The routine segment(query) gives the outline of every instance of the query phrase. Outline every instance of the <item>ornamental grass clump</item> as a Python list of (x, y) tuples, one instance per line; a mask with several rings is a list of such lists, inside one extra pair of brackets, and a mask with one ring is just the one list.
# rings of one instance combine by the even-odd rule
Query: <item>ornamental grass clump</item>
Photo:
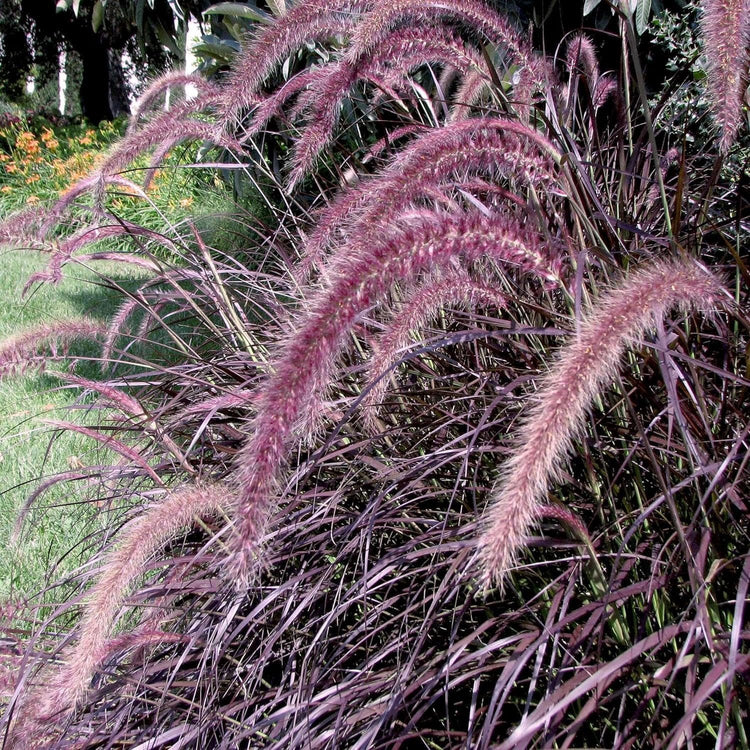
[[(131, 130), (98, 175), (32, 218), (48, 266), (34, 283), (52, 281), (79, 263), (141, 262), (145, 279), (125, 293), (104, 334), (102, 382), (75, 372), (60, 376), (90, 409), (88, 419), (53, 422), (113, 449), (109, 464), (67, 472), (66, 479), (94, 486), (102, 525), (88, 541), (92, 563), (68, 582), (69, 602), (29, 627), (27, 655), (3, 720), (9, 747), (167, 746), (227, 748), (631, 746), (745, 742), (743, 680), (750, 678), (750, 647), (743, 622), (750, 577), (747, 456), (748, 228), (742, 214), (726, 218), (731, 191), (701, 150), (667, 128), (631, 78), (630, 17), (616, 15), (624, 55), (617, 72), (600, 73), (597, 36), (571, 35), (557, 69), (505, 17), (482, 2), (307, 2), (260, 22), (227, 76), (167, 113), (155, 111), (154, 96), (189, 79), (173, 73), (149, 87)], [(175, 226), (118, 219), (115, 192), (134, 180), (133, 201), (158, 202), (147, 189), (149, 173), (180, 133), (217, 148), (202, 169), (256, 200), (220, 223), (203, 217)], [(19, 217), (6, 221), (3, 238), (26, 236)], [(54, 220), (74, 215), (76, 226), (52, 232)], [(44, 479), (26, 507), (41, 501), (52, 479)], [(101, 246), (82, 252), (88, 231)], [(118, 172), (145, 163), (143, 174)]]

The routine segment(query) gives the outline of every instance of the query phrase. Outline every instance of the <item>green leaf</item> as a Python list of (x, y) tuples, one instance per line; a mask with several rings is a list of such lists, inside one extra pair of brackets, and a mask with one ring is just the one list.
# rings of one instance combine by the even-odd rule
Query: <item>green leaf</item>
[(251, 4), (246, 4), (234, 2), (222, 2), (209, 8), (203, 12), (203, 15), (226, 15), (249, 20), (266, 24), (270, 24), (274, 22), (273, 17)]
[(636, 29), (639, 35), (641, 35), (648, 29), (651, 6), (651, 0), (638, 0), (635, 16)]
[(104, 8), (102, 0), (97, 0), (92, 11), (92, 28), (94, 32), (98, 32), (102, 25), (104, 16)]
[(181, 54), (181, 51), (172, 35), (168, 32), (159, 20), (154, 20), (151, 25), (160, 43), (170, 51), (174, 55), (179, 58)]
[(212, 42), (205, 40), (193, 48), (196, 55), (204, 59), (213, 59), (223, 64), (230, 64), (236, 57), (237, 51), (228, 44), (220, 42)]
[(583, 15), (587, 15), (593, 11), (599, 4), (601, 0), (586, 0), (584, 4)]

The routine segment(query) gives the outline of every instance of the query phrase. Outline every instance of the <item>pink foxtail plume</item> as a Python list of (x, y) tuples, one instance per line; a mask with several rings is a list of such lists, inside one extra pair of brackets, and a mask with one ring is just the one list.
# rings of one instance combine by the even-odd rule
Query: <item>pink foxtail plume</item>
[(237, 61), (228, 82), (221, 110), (222, 121), (232, 126), (243, 110), (260, 102), (258, 94), (263, 84), (276, 66), (308, 41), (319, 41), (351, 32), (360, 11), (370, 5), (369, 0), (303, 0), (248, 42)]
[(140, 120), (144, 113), (158, 97), (168, 91), (173, 87), (189, 85), (194, 87), (202, 96), (217, 100), (220, 96), (220, 91), (216, 84), (209, 81), (203, 76), (196, 73), (185, 73), (181, 71), (173, 71), (160, 76), (152, 81), (133, 105), (127, 131), (127, 136), (137, 129)]
[(106, 329), (104, 325), (86, 318), (79, 318), (38, 325), (0, 341), (0, 379), (9, 375), (21, 374), (31, 369), (43, 370), (48, 361), (56, 359), (60, 356), (58, 347), (66, 348), (72, 342), (81, 339), (97, 339), (104, 336)]
[[(22, 292), (23, 297), (34, 284), (47, 282), (56, 285), (62, 280), (63, 269), (65, 265), (74, 260), (74, 254), (81, 248), (104, 239), (123, 236), (142, 237), (156, 242), (170, 249), (174, 249), (174, 244), (165, 236), (154, 231), (133, 223), (120, 220), (119, 223), (85, 228), (78, 233), (64, 240), (53, 253), (51, 258), (44, 270), (32, 274), (27, 281)], [(157, 269), (152, 262), (147, 265), (152, 270)], [(89, 254), (89, 260), (96, 260), (95, 254)], [(145, 268), (146, 260), (137, 264)], [(108, 254), (112, 258), (117, 254)], [(124, 262), (131, 261), (125, 257)]]
[(170, 493), (159, 503), (152, 506), (132, 520), (122, 531), (116, 545), (105, 557), (100, 577), (89, 593), (79, 628), (78, 642), (63, 657), (63, 663), (51, 674), (42, 674), (43, 681), (31, 690), (23, 702), (11, 734), (11, 747), (23, 748), (31, 746), (23, 743), (42, 736), (51, 722), (59, 722), (79, 705), (86, 693), (94, 673), (111, 650), (109, 638), (114, 622), (123, 607), (127, 590), (142, 572), (149, 559), (181, 530), (191, 525), (195, 518), (219, 512), (228, 505), (228, 493), (224, 487), (191, 486)]
[(489, 304), (503, 310), (507, 305), (507, 300), (495, 286), (475, 281), (464, 271), (449, 268), (443, 276), (429, 279), (418, 286), (394, 316), (373, 346), (373, 355), (369, 365), (367, 378), (370, 385), (361, 402), (363, 420), (366, 428), (371, 432), (377, 432), (377, 410), (388, 388), (388, 373), (397, 365), (400, 353), (408, 346), (414, 332), (421, 332), (446, 307), (464, 304), (473, 306)]
[(518, 436), (518, 447), (504, 469), (504, 475), (483, 518), (483, 531), (477, 543), (481, 567), (480, 578), (484, 588), (501, 584), (524, 542), (530, 528), (540, 516), (549, 483), (555, 478), (576, 434), (581, 430), (590, 404), (603, 385), (613, 377), (625, 348), (634, 337), (639, 337), (672, 308), (713, 310), (730, 300), (720, 281), (702, 266), (692, 261), (675, 260), (654, 262), (631, 274), (617, 287), (609, 292), (597, 302), (583, 322), (573, 341), (567, 345), (541, 384), (533, 406)]
[(387, 168), (375, 178), (363, 180), (357, 188), (343, 193), (322, 213), (317, 226), (311, 233), (304, 248), (304, 257), (300, 264), (299, 275), (303, 278), (310, 274), (314, 265), (319, 265), (325, 253), (334, 243), (363, 241), (382, 223), (433, 188), (453, 183), (459, 184), (469, 176), (480, 172), (510, 180), (515, 184), (539, 186), (544, 183), (553, 183), (556, 178), (554, 164), (560, 157), (553, 145), (542, 135), (518, 122), (496, 118), (472, 118), (425, 132), (401, 150)]
[(748, 82), (748, 66), (750, 62), (750, 2), (746, 0), (704, 0), (702, 23), (703, 39), (708, 66), (707, 80), (711, 106), (715, 119), (721, 129), (720, 148), (725, 154), (734, 142), (743, 121), (743, 98)]
[(235, 569), (241, 584), (255, 573), (262, 537), (276, 490), (278, 475), (285, 459), (294, 428), (312, 400), (318, 396), (329, 381), (335, 361), (359, 315), (382, 300), (396, 282), (412, 282), (421, 272), (443, 267), (455, 258), (470, 263), (484, 257), (531, 272), (545, 279), (557, 276), (558, 259), (550, 255), (533, 230), (501, 214), (477, 212), (453, 215), (420, 210), (392, 221), (391, 227), (358, 245), (344, 247), (332, 263), (336, 271), (314, 297), (276, 360), (274, 373), (261, 392), (256, 416), (250, 425), (251, 435), (238, 457), (237, 478), (239, 485), (235, 526)]
[(155, 148), (159, 148), (162, 155), (171, 147), (188, 140), (209, 142), (237, 153), (242, 153), (243, 147), (237, 140), (222, 132), (218, 125), (179, 115), (177, 107), (150, 120), (140, 129), (127, 136), (112, 149), (98, 169), (102, 175), (114, 174), (122, 171), (141, 155)]
[(454, 67), (463, 74), (486, 68), (482, 56), (467, 45), (447, 27), (437, 26), (396, 29), (385, 34), (376, 48), (359, 58), (354, 65), (344, 59), (336, 65), (326, 67), (328, 74), (315, 81), (301, 97), (301, 104), (309, 108), (309, 123), (299, 139), (294, 152), (293, 167), (289, 182), (289, 190), (312, 169), (320, 153), (333, 136), (343, 101), (356, 81), (371, 79), (382, 89), (393, 91), (404, 87), (408, 75), (414, 70), (428, 63), (438, 63)]
[(533, 89), (543, 88), (552, 76), (552, 71), (545, 61), (534, 53), (530, 45), (525, 42), (505, 18), (478, 0), (463, 0), (456, 2), (449, 0), (383, 0), (363, 20), (354, 31), (351, 45), (347, 53), (347, 59), (354, 62), (377, 46), (390, 28), (406, 20), (413, 25), (429, 25), (437, 19), (452, 18), (483, 34), (486, 40), (501, 47), (505, 52), (508, 65), (517, 65), (519, 69), (514, 97), (519, 105), (519, 113), (525, 121)]

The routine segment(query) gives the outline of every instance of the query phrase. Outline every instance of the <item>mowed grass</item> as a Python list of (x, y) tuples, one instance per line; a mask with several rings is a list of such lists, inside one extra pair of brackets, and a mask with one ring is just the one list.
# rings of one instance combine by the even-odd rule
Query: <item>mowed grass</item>
[[(85, 410), (69, 411), (78, 394), (51, 373), (30, 372), (0, 379), (0, 541), (3, 551), (0, 557), (0, 599), (25, 597), (82, 561), (69, 550), (86, 537), (95, 514), (92, 506), (84, 503), (85, 483), (60, 483), (53, 486), (39, 498), (17, 538), (12, 534), (18, 513), (31, 492), (46, 478), (60, 472), (100, 464), (107, 459), (101, 446), (90, 439), (73, 432), (56, 430), (45, 424), (46, 419), (63, 419), (76, 422), (86, 421)], [(3, 268), (0, 278), (0, 294), (4, 302), (0, 309), (0, 340), (36, 324), (84, 316), (105, 320), (121, 298), (117, 290), (105, 288), (95, 273), (79, 267), (69, 269), (59, 287), (44, 285), (34, 290), (25, 300), (21, 300), (21, 291), (30, 274), (45, 262), (35, 251), (3, 251), (0, 255)], [(99, 375), (99, 364), (84, 358), (96, 356), (97, 344), (81, 342), (70, 347), (70, 354), (82, 357), (76, 364), (76, 373), (89, 377)], [(68, 361), (50, 363), (50, 370), (66, 368)], [(124, 271), (119, 265), (115, 272), (121, 277)]]

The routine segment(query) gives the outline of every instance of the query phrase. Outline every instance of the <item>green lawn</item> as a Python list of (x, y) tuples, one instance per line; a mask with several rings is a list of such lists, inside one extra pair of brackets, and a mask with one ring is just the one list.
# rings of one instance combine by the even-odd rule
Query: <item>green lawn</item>
[[(102, 462), (102, 449), (94, 441), (73, 433), (56, 433), (42, 422), (50, 418), (80, 421), (85, 418), (82, 412), (66, 413), (66, 408), (77, 398), (74, 390), (61, 388), (62, 382), (52, 375), (32, 373), (0, 379), (0, 543), (5, 551), (0, 557), (0, 599), (33, 593), (49, 578), (57, 578), (61, 571), (56, 566), (58, 559), (86, 534), (91, 511), (80, 502), (82, 483), (54, 485), (39, 501), (37, 511), (31, 514), (18, 541), (11, 541), (11, 533), (19, 509), (40, 480), (56, 473)], [(36, 290), (24, 301), (20, 300), (21, 291), (29, 275), (45, 262), (36, 252), (5, 251), (0, 254), (3, 270), (0, 280), (0, 294), (4, 302), (0, 310), (0, 340), (33, 324), (86, 315), (105, 319), (117, 305), (118, 293), (96, 284), (96, 275), (81, 268), (66, 269), (66, 279), (56, 288), (47, 285)], [(95, 378), (99, 365), (82, 361), (75, 370), (80, 374)], [(82, 344), (70, 351), (78, 355), (95, 355), (95, 344)], [(70, 554), (63, 562), (64, 569), (71, 569), (80, 561)], [(51, 368), (62, 368), (64, 363), (55, 363)]]

